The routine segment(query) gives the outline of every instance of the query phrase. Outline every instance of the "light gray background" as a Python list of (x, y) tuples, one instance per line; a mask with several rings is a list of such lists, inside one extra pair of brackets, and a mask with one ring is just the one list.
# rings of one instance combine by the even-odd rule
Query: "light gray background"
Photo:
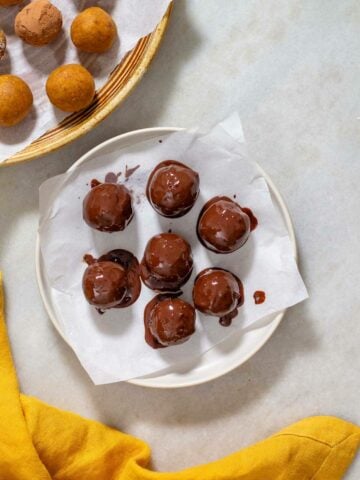
[[(52, 404), (107, 423), (142, 438), (152, 444), (154, 467), (163, 470), (178, 469), (218, 458), (275, 432), (279, 429), (306, 416), (322, 414), (336, 415), (360, 424), (360, 356), (359, 351), (360, 313), (360, 215), (360, 160), (360, 94), (360, 3), (356, 0), (267, 0), (176, 0), (170, 26), (160, 50), (149, 71), (135, 91), (118, 110), (89, 135), (56, 153), (30, 163), (0, 170), (0, 259), (5, 278), (8, 324), (17, 370), (23, 391)], [(82, 154), (105, 139), (125, 131), (152, 126), (208, 126), (235, 109), (241, 114), (250, 153), (270, 174), (286, 199), (294, 220), (300, 252), (300, 267), (311, 295), (309, 300), (291, 310), (267, 345), (245, 365), (224, 377), (206, 385), (177, 391), (158, 391), (122, 384), (94, 387), (72, 352), (54, 331), (42, 306), (35, 279), (34, 254), (38, 212), (38, 187), (45, 179), (64, 171)], [(359, 479), (360, 458), (346, 478)]]

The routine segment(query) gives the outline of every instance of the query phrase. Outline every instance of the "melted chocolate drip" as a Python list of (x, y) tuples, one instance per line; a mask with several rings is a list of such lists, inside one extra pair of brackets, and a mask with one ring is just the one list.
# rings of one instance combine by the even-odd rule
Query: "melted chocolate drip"
[(224, 316), (219, 318), (219, 322), (221, 326), (227, 327), (231, 325), (232, 321), (232, 319), (236, 317), (238, 313), (238, 309), (237, 308), (228, 314)]
[(266, 295), (264, 291), (262, 291), (258, 290), (254, 292), (253, 296), (255, 303), (256, 304), (260, 304), (264, 303), (266, 299)]
[(258, 220), (256, 216), (255, 216), (250, 208), (245, 207), (241, 207), (243, 211), (243, 212), (247, 214), (250, 220), (250, 230), (253, 231), (258, 225)]
[(140, 166), (141, 165), (138, 165), (132, 168), (128, 168), (127, 164), (126, 166), (125, 173), (125, 181), (129, 181), (128, 180), (135, 172)]
[(91, 254), (85, 254), (83, 258), (84, 262), (88, 264), (89, 265), (91, 265), (97, 261)]
[(121, 176), (121, 172), (117, 173), (117, 174), (113, 172), (108, 172), (105, 176), (105, 183), (117, 183), (120, 176)]
[(139, 297), (141, 290), (141, 286), (139, 262), (131, 252), (123, 249), (117, 249), (109, 252), (98, 259), (99, 262), (104, 261), (111, 261), (120, 265), (124, 268), (127, 274), (127, 289), (126, 294), (122, 302), (113, 308), (125, 308), (133, 304)]
[(100, 182), (96, 179), (92, 179), (90, 183), (91, 188), (95, 188), (97, 186), (101, 184), (101, 182)]

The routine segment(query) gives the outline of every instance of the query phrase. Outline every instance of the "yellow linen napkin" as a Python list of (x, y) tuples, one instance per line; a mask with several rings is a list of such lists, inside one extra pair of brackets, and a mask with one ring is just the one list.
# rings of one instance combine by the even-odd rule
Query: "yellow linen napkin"
[(144, 442), (94, 421), (84, 419), (74, 414), (58, 410), (33, 398), (20, 394), (7, 337), (3, 309), (3, 295), (0, 273), (0, 480), (190, 480), (336, 480), (342, 477), (353, 458), (360, 444), (360, 428), (335, 417), (314, 417), (303, 420), (285, 429), (265, 440), (216, 462), (192, 468), (176, 473), (158, 473), (146, 469), (150, 459), (150, 450)]

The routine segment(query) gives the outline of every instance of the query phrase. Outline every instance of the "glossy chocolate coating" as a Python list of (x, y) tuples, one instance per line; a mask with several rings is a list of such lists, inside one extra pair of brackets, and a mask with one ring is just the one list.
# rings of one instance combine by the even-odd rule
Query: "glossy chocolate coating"
[(184, 215), (192, 208), (195, 203), (199, 193), (199, 177), (198, 173), (182, 163), (172, 160), (168, 160), (160, 163), (151, 173), (148, 181), (146, 190), (148, 199), (155, 211), (161, 215), (167, 217), (179, 217)]
[(138, 261), (132, 253), (126, 250), (121, 249), (117, 249), (109, 252), (98, 259), (94, 259), (89, 255), (85, 255), (84, 259), (89, 265), (84, 274), (83, 279), (83, 288), (84, 294), (89, 303), (95, 306), (100, 310), (105, 310), (109, 308), (124, 308), (133, 304), (139, 297), (141, 290), (140, 270)]
[(149, 345), (155, 348), (161, 348), (178, 344), (185, 342), (195, 331), (195, 310), (193, 306), (181, 299), (173, 296), (165, 295), (159, 295), (149, 302), (145, 309), (144, 315), (145, 335), (145, 339)]
[(141, 277), (144, 283), (151, 289), (161, 292), (174, 292), (179, 291), (180, 287), (185, 284), (191, 274), (193, 266), (193, 261), (191, 252), (191, 248), (187, 241), (178, 235), (173, 233), (162, 233), (151, 238), (146, 247), (143, 259), (141, 263)]
[(126, 292), (122, 301), (116, 305), (116, 308), (124, 308), (133, 304), (138, 298), (140, 296), (141, 290), (140, 267), (137, 258), (129, 251), (122, 249), (115, 249), (100, 257), (98, 261), (110, 261), (123, 267), (126, 272)]
[(215, 197), (205, 205), (200, 214), (197, 226), (197, 231), (199, 239), (205, 247), (217, 253), (230, 253), (238, 249), (245, 244), (249, 236), (251, 229), (251, 223), (248, 214), (235, 202), (227, 197)]
[(83, 217), (86, 223), (91, 227), (100, 231), (107, 232), (112, 232), (124, 230), (131, 220), (133, 216), (132, 200), (131, 195), (127, 188), (122, 185), (111, 183), (101, 183), (92, 181), (92, 188), (83, 200)]
[(121, 266), (109, 261), (104, 261), (102, 262), (96, 262), (88, 266), (83, 276), (83, 289), (85, 297), (90, 304), (103, 309), (111, 308), (120, 303), (124, 298), (126, 291), (126, 272)]
[(222, 325), (226, 326), (230, 325), (231, 321), (237, 314), (237, 309), (243, 302), (244, 297), (243, 292), (243, 287), (241, 281), (233, 274), (226, 270), (214, 268), (210, 268), (200, 272), (195, 281), (193, 291), (193, 299), (195, 308), (208, 315), (219, 317)]

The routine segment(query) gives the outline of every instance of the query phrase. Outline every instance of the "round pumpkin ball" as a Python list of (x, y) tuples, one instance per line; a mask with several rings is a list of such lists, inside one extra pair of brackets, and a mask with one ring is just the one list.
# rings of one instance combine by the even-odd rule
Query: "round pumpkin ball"
[(16, 5), (22, 3), (23, 0), (0, 0), (0, 7), (6, 7)]
[(62, 28), (62, 13), (49, 0), (34, 0), (23, 8), (17, 15), (15, 19), (15, 34), (26, 43), (31, 45), (40, 47), (48, 44), (54, 41), (60, 33)]
[(103, 53), (111, 48), (117, 35), (117, 28), (111, 16), (105, 11), (98, 7), (89, 7), (76, 16), (71, 25), (71, 38), (75, 46), (81, 51), (93, 53)]
[(28, 85), (20, 78), (14, 75), (0, 75), (0, 126), (5, 127), (10, 127), (19, 123), (27, 116), (31, 109), (33, 102), (33, 95)]
[(95, 94), (95, 84), (92, 76), (87, 69), (78, 64), (68, 64), (59, 67), (52, 71), (47, 80), (46, 85), (46, 91), (51, 103), (61, 110), (68, 112), (76, 112), (89, 106), (93, 99)]

